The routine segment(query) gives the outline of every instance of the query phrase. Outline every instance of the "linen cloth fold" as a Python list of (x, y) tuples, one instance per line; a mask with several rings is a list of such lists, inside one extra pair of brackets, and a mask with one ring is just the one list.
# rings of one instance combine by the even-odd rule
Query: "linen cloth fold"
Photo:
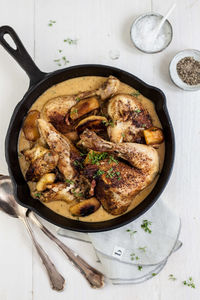
[(110, 279), (113, 284), (128, 284), (139, 283), (149, 279), (155, 276), (162, 270), (171, 254), (180, 248), (182, 244), (178, 239), (180, 233), (181, 225), (180, 218), (175, 215), (162, 200), (158, 200), (150, 210), (136, 220), (128, 224), (117, 229), (98, 233), (81, 233), (63, 229), (58, 229), (58, 234), (84, 242), (88, 242), (92, 243), (97, 256), (102, 264), (103, 272), (108, 279)]

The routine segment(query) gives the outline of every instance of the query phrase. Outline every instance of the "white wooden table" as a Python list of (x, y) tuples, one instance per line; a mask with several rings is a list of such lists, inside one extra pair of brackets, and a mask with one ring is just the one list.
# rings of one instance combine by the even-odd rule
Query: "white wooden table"
[[(171, 118), (174, 126), (176, 138), (176, 158), (173, 173), (169, 183), (162, 196), (167, 203), (181, 216), (182, 222), (181, 239), (184, 245), (178, 252), (172, 255), (167, 265), (161, 273), (151, 280), (139, 285), (117, 286), (106, 285), (103, 290), (92, 290), (81, 276), (52, 244), (38, 233), (39, 239), (52, 257), (59, 269), (68, 281), (64, 292), (58, 293), (51, 290), (44, 270), (22, 225), (18, 220), (12, 219), (1, 213), (0, 218), (0, 300), (24, 300), (65, 299), (98, 300), (102, 299), (151, 300), (200, 300), (200, 294), (200, 214), (200, 195), (199, 182), (200, 160), (199, 150), (200, 142), (200, 92), (184, 92), (175, 87), (170, 80), (168, 72), (169, 62), (176, 52), (186, 48), (200, 48), (199, 28), (200, 24), (200, 0), (177, 0), (177, 7), (170, 19), (174, 30), (174, 36), (171, 44), (163, 53), (152, 55), (142, 54), (132, 46), (129, 37), (130, 26), (135, 17), (151, 10), (164, 14), (173, 2), (160, 0), (39, 0), (0, 0), (0, 25), (9, 25), (14, 27), (38, 66), (44, 71), (52, 71), (58, 68), (54, 60), (61, 57), (57, 50), (61, 49), (71, 65), (89, 63), (95, 63), (112, 65), (131, 72), (145, 81), (162, 89), (167, 97), (167, 102)], [(0, 139), (1, 143), (0, 152), (0, 172), (7, 175), (7, 166), (4, 157), (4, 138), (13, 109), (28, 88), (29, 80), (24, 72), (0, 46)], [(80, 242), (63, 239), (70, 246), (75, 249), (86, 258), (91, 251), (90, 245), (80, 246)], [(196, 289), (192, 289), (183, 285), (182, 281), (189, 277), (193, 277), (196, 284)], [(63, 40), (69, 37), (78, 39), (77, 46), (68, 46)], [(109, 55), (109, 51), (120, 51), (120, 56), (118, 60), (112, 60)], [(172, 273), (179, 279), (174, 282), (168, 280), (168, 275)], [(48, 26), (49, 19), (57, 21), (52, 27)], [(95, 257), (91, 255), (89, 262), (95, 264)], [(47, 224), (51, 229), (55, 230), (54, 226)]]

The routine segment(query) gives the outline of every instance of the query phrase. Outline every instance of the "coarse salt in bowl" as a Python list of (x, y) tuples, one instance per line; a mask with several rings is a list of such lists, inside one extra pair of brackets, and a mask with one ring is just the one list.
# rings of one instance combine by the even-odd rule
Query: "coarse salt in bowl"
[(169, 44), (170, 44), (172, 39), (173, 33), (172, 27), (168, 20), (166, 20), (159, 32), (156, 38), (155, 37), (156, 27), (157, 29), (163, 17), (162, 15), (154, 13), (149, 13), (141, 16), (136, 19), (133, 23), (131, 27), (130, 36), (131, 34), (131, 39), (136, 48), (137, 48), (141, 51), (147, 53), (157, 53), (162, 51), (167, 48)]

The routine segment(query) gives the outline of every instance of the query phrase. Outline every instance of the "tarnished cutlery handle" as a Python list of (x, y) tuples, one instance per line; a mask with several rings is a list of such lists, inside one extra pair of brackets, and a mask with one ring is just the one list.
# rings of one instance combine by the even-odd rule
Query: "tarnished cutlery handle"
[(95, 288), (99, 288), (103, 286), (104, 282), (104, 275), (100, 272), (92, 267), (87, 263), (78, 255), (58, 239), (42, 224), (40, 222), (36, 217), (33, 212), (29, 212), (29, 216), (34, 223), (53, 241), (57, 244), (57, 245), (65, 254), (69, 259), (79, 270), (84, 276), (91, 286), (91, 287)]
[(47, 254), (36, 240), (32, 230), (28, 221), (26, 217), (21, 219), (24, 223), (31, 237), (37, 251), (47, 271), (50, 281), (53, 290), (62, 291), (64, 288), (65, 280), (62, 276), (57, 270), (55, 266), (50, 259)]

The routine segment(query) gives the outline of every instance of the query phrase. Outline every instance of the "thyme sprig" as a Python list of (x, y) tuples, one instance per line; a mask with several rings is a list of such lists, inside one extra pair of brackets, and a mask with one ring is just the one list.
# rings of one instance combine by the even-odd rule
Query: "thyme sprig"
[(137, 234), (137, 231), (129, 229), (127, 229), (126, 232), (128, 232), (130, 235), (131, 238), (136, 232)]
[(193, 288), (197, 287), (195, 285), (192, 277), (188, 277), (190, 278), (186, 281), (185, 279), (183, 282), (183, 284), (189, 287)]
[(153, 223), (152, 222), (147, 220), (143, 220), (143, 223), (141, 224), (141, 228), (143, 228), (145, 232), (148, 232), (149, 234), (153, 231), (147, 226), (149, 226)]

